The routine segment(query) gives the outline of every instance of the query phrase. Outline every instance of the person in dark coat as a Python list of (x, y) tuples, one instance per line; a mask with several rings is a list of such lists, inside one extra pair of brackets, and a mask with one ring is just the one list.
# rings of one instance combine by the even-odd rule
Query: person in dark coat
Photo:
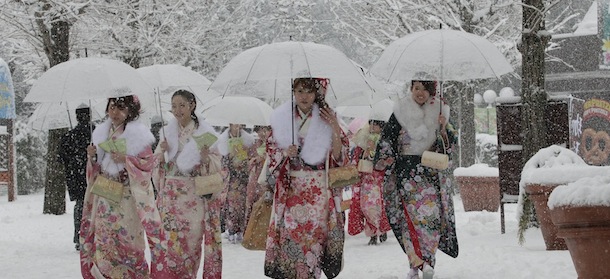
[(91, 134), (92, 128), (90, 122), (91, 117), (90, 108), (83, 104), (76, 109), (77, 126), (66, 133), (62, 138), (60, 145), (59, 155), (65, 167), (66, 182), (70, 200), (76, 202), (74, 209), (74, 234), (73, 239), (76, 250), (80, 250), (79, 237), (79, 233), (80, 229), (85, 191), (87, 187), (85, 170), (86, 171), (87, 154), (86, 149), (91, 140)]

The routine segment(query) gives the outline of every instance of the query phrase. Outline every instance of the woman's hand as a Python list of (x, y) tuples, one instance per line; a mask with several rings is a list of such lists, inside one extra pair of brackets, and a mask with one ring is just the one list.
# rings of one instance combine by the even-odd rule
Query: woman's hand
[(111, 155), (112, 160), (116, 163), (125, 163), (126, 159), (126, 158), (125, 154), (120, 153), (116, 152), (112, 152)]
[(290, 145), (285, 151), (285, 156), (292, 158), (294, 158), (298, 156), (298, 147), (295, 145)]
[(447, 121), (446, 117), (441, 114), (442, 115), (439, 115), (438, 121), (441, 126), (441, 130), (445, 130), (446, 129)]
[(166, 152), (168, 149), (168, 145), (167, 141), (163, 140), (159, 145), (160, 145), (161, 152)]
[(94, 144), (90, 144), (86, 149), (87, 151), (87, 155), (90, 160), (96, 156), (96, 146)]
[(209, 163), (210, 160), (209, 155), (209, 148), (207, 146), (203, 146), (200, 151), (201, 161), (202, 162), (205, 164)]

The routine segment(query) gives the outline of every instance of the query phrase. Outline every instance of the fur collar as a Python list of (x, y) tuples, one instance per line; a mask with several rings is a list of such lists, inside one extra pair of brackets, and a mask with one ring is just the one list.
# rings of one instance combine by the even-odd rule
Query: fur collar
[[(217, 149), (220, 154), (220, 155), (225, 156), (229, 154), (228, 142), (229, 140), (229, 128), (227, 128), (219, 137), (217, 142), (215, 143), (213, 147)], [(242, 138), (244, 146), (248, 148), (252, 146), (254, 144), (255, 140), (254, 136), (248, 133), (242, 129), (241, 131), (240, 129), (240, 137)]]
[[(431, 97), (424, 105), (420, 105), (413, 100), (411, 92), (407, 92), (404, 97), (395, 102), (393, 112), (400, 125), (406, 130), (410, 139), (410, 153), (414, 155), (420, 155), (425, 151), (429, 149), (436, 139), (436, 132), (440, 127), (438, 121), (438, 117), (440, 109), (439, 100), (437, 97)], [(450, 110), (448, 105), (443, 104), (442, 114), (446, 117), (447, 121), (449, 121)]]
[[(126, 124), (123, 133), (117, 138), (125, 138), (127, 147), (126, 150), (126, 154), (130, 156), (135, 156), (154, 143), (155, 139), (149, 128), (140, 122), (133, 121)], [(97, 158), (102, 170), (113, 176), (116, 175), (125, 167), (123, 163), (115, 163), (107, 153), (103, 149), (99, 147), (99, 144), (107, 140), (110, 134), (111, 120), (108, 119), (96, 127), (92, 134), (92, 142), (97, 146)]]
[[(324, 162), (330, 150), (333, 131), (331, 127), (320, 118), (319, 108), (317, 104), (314, 104), (312, 114), (311, 122), (301, 150), (300, 155), (304, 162), (310, 165), (316, 165)], [(287, 102), (275, 109), (270, 118), (273, 135), (279, 147), (286, 150), (292, 144), (299, 146), (298, 137), (298, 125), (294, 116), (292, 108), (292, 102)], [(292, 119), (293, 123), (285, 120)], [(295, 141), (293, 144), (293, 137)]]
[(166, 140), (168, 144), (168, 158), (173, 158), (179, 171), (183, 173), (189, 173), (194, 167), (200, 163), (201, 159), (200, 153), (194, 140), (192, 140), (192, 136), (198, 136), (208, 132), (218, 137), (218, 134), (211, 125), (204, 121), (204, 119), (201, 115), (197, 115), (199, 122), (199, 126), (193, 133), (184, 146), (182, 152), (176, 156), (179, 145), (179, 129), (180, 125), (177, 119), (173, 118), (170, 119), (166, 127), (160, 131), (160, 138)]

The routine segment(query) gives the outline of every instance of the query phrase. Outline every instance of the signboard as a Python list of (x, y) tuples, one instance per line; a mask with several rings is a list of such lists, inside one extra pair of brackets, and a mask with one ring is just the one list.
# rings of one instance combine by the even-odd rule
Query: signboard
[(496, 115), (496, 111), (495, 107), (490, 107), (486, 108), (474, 108), (475, 120), (474, 118), (475, 124), (475, 129), (476, 133), (483, 133), (493, 135), (497, 134), (496, 128), (497, 128), (496, 121), (497, 123)]
[(589, 94), (585, 95), (579, 94), (578, 97), (572, 100), (570, 106), (570, 137), (571, 147), (588, 165), (602, 166), (606, 166), (610, 165), (610, 98), (601, 94)]
[(603, 43), (601, 47), (601, 59), (599, 69), (610, 69), (610, 0), (598, 0), (598, 34)]
[(7, 119), (14, 119), (15, 115), (14, 88), (9, 68), (5, 61), (0, 58), (0, 118)]

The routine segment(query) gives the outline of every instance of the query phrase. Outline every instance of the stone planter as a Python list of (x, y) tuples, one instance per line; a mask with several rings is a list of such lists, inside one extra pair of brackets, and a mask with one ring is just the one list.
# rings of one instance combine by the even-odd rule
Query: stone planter
[(557, 236), (564, 238), (571, 255), (579, 279), (596, 278), (608, 278), (610, 275), (610, 269), (607, 264), (610, 263), (610, 206), (561, 206), (559, 207), (554, 207), (551, 211), (552, 222), (557, 226), (558, 231)]
[(525, 192), (529, 194), (529, 198), (534, 205), (538, 222), (539, 221), (541, 230), (546, 247), (546, 250), (567, 250), (566, 244), (563, 238), (557, 237), (557, 229), (552, 221), (549, 208), (547, 204), (549, 195), (559, 185), (529, 184), (525, 184)]
[(473, 176), (455, 176), (455, 179), (458, 184), (461, 198), (465, 211), (479, 211), (486, 210), (491, 212), (495, 212), (498, 210), (500, 203), (500, 196), (499, 177)]

